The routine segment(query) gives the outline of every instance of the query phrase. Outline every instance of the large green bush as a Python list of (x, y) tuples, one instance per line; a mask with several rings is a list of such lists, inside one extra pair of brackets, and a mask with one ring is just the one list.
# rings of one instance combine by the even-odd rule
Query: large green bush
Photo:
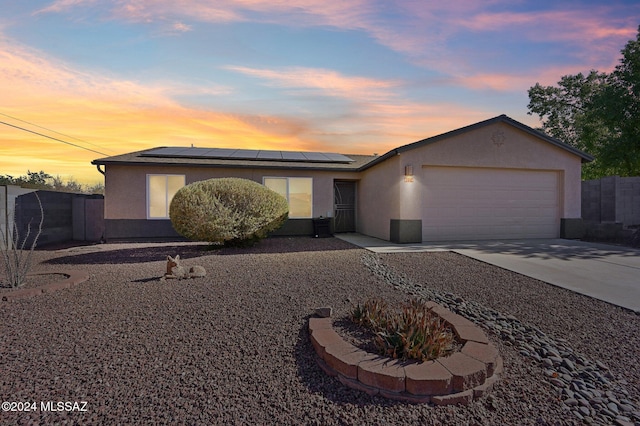
[(219, 178), (195, 182), (180, 189), (175, 195), (170, 205), (170, 219), (175, 230), (183, 236), (191, 240), (230, 245), (240, 245), (249, 244), (266, 237), (268, 233), (281, 227), (288, 218), (288, 203), (284, 197), (256, 182), (239, 178)]

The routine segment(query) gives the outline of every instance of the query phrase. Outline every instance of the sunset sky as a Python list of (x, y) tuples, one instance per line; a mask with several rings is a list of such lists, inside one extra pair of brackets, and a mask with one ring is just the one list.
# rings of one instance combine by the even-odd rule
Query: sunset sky
[[(536, 83), (555, 85), (561, 76), (595, 69), (608, 72), (617, 64), (626, 41), (635, 38), (640, 20), (640, 3), (636, 0), (623, 1), (491, 0), (486, 1), (366, 0), (85, 0), (31, 1), (0, 0), (0, 175), (21, 175), (40, 170), (84, 183), (102, 182), (102, 177), (90, 163), (93, 159), (160, 146), (230, 147), (284, 150), (306, 150), (360, 154), (384, 153), (390, 149), (502, 114), (536, 127), (540, 124), (537, 117), (527, 115), (527, 89)], [(8, 125), (25, 128), (60, 140), (56, 141)]]

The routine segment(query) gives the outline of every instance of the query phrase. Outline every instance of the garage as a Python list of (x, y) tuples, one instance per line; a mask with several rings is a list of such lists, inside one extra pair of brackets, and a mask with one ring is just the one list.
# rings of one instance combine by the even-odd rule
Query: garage
[(421, 172), (424, 191), (422, 195), (422, 241), (537, 238), (555, 238), (559, 236), (560, 228), (560, 171), (492, 168), (460, 167), (424, 167)]

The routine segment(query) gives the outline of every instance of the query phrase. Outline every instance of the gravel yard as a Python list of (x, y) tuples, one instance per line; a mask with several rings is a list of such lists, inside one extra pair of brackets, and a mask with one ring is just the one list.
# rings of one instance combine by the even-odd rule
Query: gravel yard
[[(90, 280), (69, 289), (22, 300), (0, 303), (0, 393), (3, 401), (36, 402), (36, 412), (0, 412), (0, 424), (274, 424), (347, 425), (351, 424), (500, 425), (554, 424), (583, 424), (569, 412), (538, 362), (524, 356), (494, 333), (487, 333), (504, 358), (505, 376), (488, 396), (465, 407), (414, 405), (394, 402), (347, 388), (317, 367), (306, 324), (315, 307), (332, 306), (336, 317), (347, 314), (350, 300), (357, 303), (374, 296), (396, 302), (410, 297), (372, 273), (362, 259), (372, 254), (335, 238), (271, 238), (250, 249), (209, 251), (196, 244), (110, 244), (34, 252), (34, 272), (80, 269), (89, 272)], [(512, 316), (553, 336), (565, 339), (576, 351), (609, 367), (616, 383), (625, 388), (637, 407), (640, 396), (640, 317), (623, 309), (452, 253), (379, 254), (379, 262), (419, 286), (453, 294)], [(207, 278), (160, 281), (168, 255), (180, 254), (185, 266), (202, 265), (207, 269)], [(41, 401), (87, 401), (86, 412), (41, 411)]]

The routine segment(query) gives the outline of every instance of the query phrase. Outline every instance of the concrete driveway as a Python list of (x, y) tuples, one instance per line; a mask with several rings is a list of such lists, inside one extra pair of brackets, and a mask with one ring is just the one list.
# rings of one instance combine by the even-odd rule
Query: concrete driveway
[(640, 313), (640, 250), (624, 247), (560, 239), (542, 239), (495, 241), (446, 242), (413, 244), (396, 244), (354, 233), (352, 234), (337, 234), (336, 237), (377, 253), (391, 253), (433, 251), (451, 251), (561, 287)]

